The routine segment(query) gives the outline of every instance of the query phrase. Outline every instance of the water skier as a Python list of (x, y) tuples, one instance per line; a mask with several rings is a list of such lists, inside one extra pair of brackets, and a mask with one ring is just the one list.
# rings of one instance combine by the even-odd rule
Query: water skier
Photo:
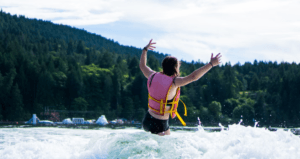
[[(189, 75), (185, 77), (180, 77), (180, 73), (179, 69), (181, 64), (176, 57), (168, 56), (163, 60), (162, 64), (163, 72), (156, 72), (154, 71), (146, 65), (147, 51), (156, 48), (152, 45), (157, 44), (151, 40), (143, 49), (140, 61), (140, 68), (143, 73), (148, 80), (147, 84), (149, 95), (148, 107), (149, 107), (148, 111), (145, 116), (142, 123), (145, 131), (149, 131), (154, 134), (157, 134), (161, 136), (170, 135), (169, 122), (169, 115), (173, 118), (177, 117), (185, 127), (185, 123), (177, 112), (178, 103), (180, 96), (180, 87), (188, 84), (199, 79), (213, 67), (219, 65), (221, 56), (219, 52), (214, 58), (212, 52), (210, 62), (206, 65), (196, 70)], [(185, 106), (185, 116), (187, 115)]]

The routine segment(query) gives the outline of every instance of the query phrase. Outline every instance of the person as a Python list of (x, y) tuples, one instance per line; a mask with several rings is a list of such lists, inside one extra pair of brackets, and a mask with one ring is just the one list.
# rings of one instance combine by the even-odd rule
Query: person
[[(154, 50), (156, 43), (151, 40), (144, 48), (141, 55), (139, 67), (144, 75), (148, 79), (147, 84), (149, 95), (148, 107), (149, 108), (143, 120), (142, 125), (144, 130), (148, 132), (162, 136), (166, 135), (170, 135), (169, 122), (169, 117), (170, 115), (173, 119), (176, 115), (181, 122), (185, 127), (185, 123), (177, 112), (178, 101), (180, 100), (180, 87), (184, 86), (190, 83), (199, 79), (212, 68), (220, 64), (221, 56), (220, 52), (214, 57), (212, 52), (210, 62), (204, 66), (196, 70), (189, 75), (184, 77), (180, 77), (180, 68), (181, 64), (176, 57), (170, 56), (165, 57), (162, 63), (163, 72), (156, 72), (154, 71), (146, 65), (147, 57), (147, 50)], [(185, 116), (187, 115), (186, 110), (185, 104), (184, 103), (185, 111)]]

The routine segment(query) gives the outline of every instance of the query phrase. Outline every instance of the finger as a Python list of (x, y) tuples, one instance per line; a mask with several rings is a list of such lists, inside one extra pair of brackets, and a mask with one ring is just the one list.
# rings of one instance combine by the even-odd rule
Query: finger
[(149, 48), (149, 50), (153, 50), (155, 49)]
[(152, 38), (149, 43), (149, 46), (151, 44), (152, 40)]
[(213, 57), (213, 52), (211, 55), (211, 60)]
[(151, 46), (153, 44), (156, 44), (156, 42), (152, 43), (151, 42)]
[(220, 56), (221, 53), (219, 53), (215, 56), (217, 57)]
[(155, 48), (157, 47), (151, 46), (148, 48)]

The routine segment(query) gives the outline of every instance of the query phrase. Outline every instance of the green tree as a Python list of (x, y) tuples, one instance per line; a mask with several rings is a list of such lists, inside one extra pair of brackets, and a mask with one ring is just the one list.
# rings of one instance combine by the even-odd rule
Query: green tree
[[(90, 111), (95, 111), (97, 107), (104, 98), (102, 95), (103, 94), (103, 90), (101, 89), (100, 82), (101, 82), (99, 78), (94, 74), (87, 76), (85, 75), (83, 79), (85, 84), (83, 94), (85, 96), (83, 96), (89, 104), (87, 110)], [(101, 109), (100, 106), (99, 109)]]
[(83, 40), (79, 40), (78, 44), (77, 45), (77, 53), (81, 54), (85, 54), (85, 45)]
[(257, 99), (254, 105), (255, 115), (255, 119), (259, 121), (263, 121), (264, 115), (265, 101), (264, 97), (264, 93), (262, 91), (258, 91), (260, 92), (257, 92)]
[(233, 67), (232, 68), (230, 63), (226, 63), (224, 70), (224, 84), (223, 89), (224, 87), (226, 91), (223, 91), (224, 95), (222, 96), (226, 97), (223, 99), (233, 98), (231, 97), (236, 97), (238, 86), (238, 80), (236, 76), (236, 72)]
[(53, 87), (55, 83), (55, 82), (51, 74), (52, 73), (45, 71), (47, 72), (42, 73), (39, 78), (38, 81), (37, 88), (36, 92), (37, 91), (36, 99), (38, 103), (39, 103), (46, 107), (46, 106), (50, 106), (53, 102), (54, 98), (53, 91)]
[(206, 123), (204, 124), (212, 123), (214, 117), (210, 114), (210, 112), (207, 107), (201, 106), (200, 107), (200, 112), (199, 116), (201, 120), (201, 122)]
[(108, 50), (104, 50), (102, 57), (99, 59), (99, 67), (104, 68), (109, 68), (113, 66), (114, 62), (113, 54), (112, 53), (107, 51)]
[(129, 120), (131, 120), (133, 117), (135, 111), (134, 109), (133, 100), (129, 97), (125, 96), (124, 98), (123, 96), (123, 102), (122, 104), (124, 109), (123, 110), (123, 115), (121, 115)]
[(72, 40), (70, 40), (68, 44), (67, 53), (67, 55), (73, 55), (74, 53), (74, 45)]
[(113, 89), (113, 100), (115, 101), (115, 105), (114, 103), (115, 107), (120, 101), (121, 93), (121, 84), (122, 74), (119, 68), (116, 66), (113, 71), (112, 81)]
[[(0, 73), (0, 90), (3, 90), (3, 78), (1, 72)], [(1, 103), (0, 104), (0, 119), (1, 121), (3, 117), (2, 114), (3, 104), (5, 103)], [(3, 102), (4, 94), (3, 92), (0, 92), (0, 101), (2, 101)]]
[(93, 55), (95, 51), (93, 48), (91, 51), (87, 52), (87, 56), (85, 60), (85, 64), (84, 62), (85, 65), (89, 65), (93, 62), (92, 55), (93, 57), (92, 53)]
[(260, 82), (257, 75), (255, 74), (257, 73), (253, 73), (253, 75), (250, 85), (250, 90), (255, 91), (259, 90), (260, 88)]
[(6, 115), (6, 119), (10, 121), (20, 121), (24, 120), (24, 112), (23, 107), (22, 96), (17, 84), (12, 87), (9, 98), (8, 107), (6, 107), (6, 112), (5, 110)]
[(231, 98), (230, 99), (226, 99), (224, 103), (223, 112), (223, 114), (226, 114), (230, 117), (232, 117), (232, 113), (234, 109), (234, 108), (238, 106), (239, 102), (237, 99)]
[(158, 60), (153, 56), (155, 55), (150, 54), (149, 56), (149, 60), (148, 58), (147, 62), (149, 66), (152, 70), (159, 71), (159, 69), (160, 65)]
[(136, 76), (137, 73), (140, 73), (139, 62), (139, 60), (135, 57), (133, 57), (129, 63), (128, 69), (129, 69), (131, 77), (132, 76)]
[[(113, 93), (113, 86), (112, 79), (110, 75), (106, 75), (104, 76), (103, 77), (103, 87), (102, 87), (105, 92), (103, 95), (103, 99), (104, 97), (103, 101), (111, 106), (111, 103), (114, 91)], [(107, 111), (109, 111), (109, 109), (104, 109)], [(107, 108), (106, 106), (105, 108)]]
[(77, 97), (79, 98), (75, 98), (72, 103), (70, 110), (81, 111), (86, 111), (88, 106), (88, 102), (83, 98), (81, 97)]
[(209, 105), (208, 108), (210, 112), (213, 116), (215, 120), (215, 121), (219, 121), (222, 114), (221, 112), (222, 106), (221, 108), (221, 103), (216, 101), (212, 101)]
[(145, 109), (140, 107), (141, 108), (138, 108), (136, 112), (135, 119), (139, 121), (142, 121), (146, 113), (146, 110)]
[(13, 87), (13, 82), (17, 74), (15, 69), (11, 69), (7, 75), (3, 77), (2, 76), (1, 83), (1, 95), (0, 104), (3, 111), (2, 110), (3, 119), (7, 120), (10, 119), (11, 119), (11, 112), (13, 112), (9, 110), (13, 109), (10, 107), (11, 103), (11, 91)]
[(247, 125), (253, 125), (254, 121), (253, 122), (254, 116), (254, 108), (250, 105), (244, 103), (244, 104), (239, 105), (238, 107), (234, 108), (233, 112), (233, 116), (237, 121), (242, 118), (244, 123)]

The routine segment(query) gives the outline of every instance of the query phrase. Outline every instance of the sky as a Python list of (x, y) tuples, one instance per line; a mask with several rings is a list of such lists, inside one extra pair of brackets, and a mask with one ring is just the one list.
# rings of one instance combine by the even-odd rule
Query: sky
[(293, 62), (300, 63), (300, 0), (163, 0), (61, 0), (53, 0), (49, 1), (33, 0), (0, 0), (0, 7), (3, 11), (11, 14), (24, 15), (29, 18), (34, 18), (46, 20), (58, 24), (68, 25), (88, 31), (119, 42), (120, 44), (142, 48), (152, 39), (156, 44), (156, 51), (160, 53), (169, 54), (187, 62), (193, 61), (209, 62), (211, 53), (215, 55), (220, 52), (222, 55), (222, 63), (230, 62), (232, 64), (250, 62), (255, 60), (262, 61)]

